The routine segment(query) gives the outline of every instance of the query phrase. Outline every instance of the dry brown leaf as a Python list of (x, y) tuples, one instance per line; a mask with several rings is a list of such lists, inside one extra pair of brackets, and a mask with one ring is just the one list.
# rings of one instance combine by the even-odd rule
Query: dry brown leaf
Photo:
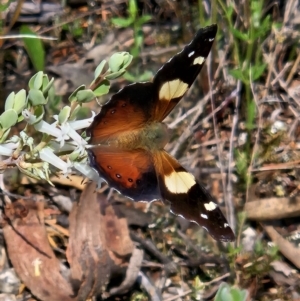
[(73, 291), (70, 284), (62, 275), (60, 271), (60, 263), (53, 252), (49, 244), (44, 223), (43, 203), (30, 201), (20, 200), (8, 205), (5, 209), (6, 220), (3, 229), (4, 236), (6, 243), (8, 254), (17, 274), (27, 287), (31, 290), (32, 294), (41, 300), (48, 301), (74, 300)]
[(108, 205), (106, 199), (102, 197), (101, 202), (101, 206), (103, 209), (103, 217), (101, 220), (101, 228), (105, 229), (105, 237), (107, 246), (109, 250), (113, 252), (117, 255), (121, 257), (127, 256), (133, 252), (134, 246), (132, 241), (130, 237), (128, 228), (127, 221), (122, 215), (118, 209), (118, 206), (114, 206)]
[(128, 256), (134, 251), (134, 246), (129, 234), (128, 226), (126, 220), (118, 210), (118, 206), (111, 206), (106, 197), (96, 192), (96, 183), (88, 183), (85, 188), (81, 196), (79, 203), (75, 204), (69, 218), (70, 226), (69, 230), (70, 238), (66, 254), (71, 268), (71, 275), (74, 288), (78, 293), (78, 300), (85, 300), (86, 298), (101, 294), (105, 291), (107, 283), (111, 280), (112, 271), (120, 270), (123, 267), (128, 265)]
[(70, 236), (69, 243), (66, 254), (69, 263), (71, 267), (71, 276), (73, 286), (77, 293), (78, 300), (84, 300), (92, 296), (103, 293), (110, 278), (112, 261), (109, 256), (105, 240), (105, 229), (100, 228), (100, 221), (101, 217), (99, 203), (97, 199), (96, 187), (96, 183), (88, 183), (83, 191), (79, 203), (74, 205), (69, 217), (70, 224), (69, 229)]

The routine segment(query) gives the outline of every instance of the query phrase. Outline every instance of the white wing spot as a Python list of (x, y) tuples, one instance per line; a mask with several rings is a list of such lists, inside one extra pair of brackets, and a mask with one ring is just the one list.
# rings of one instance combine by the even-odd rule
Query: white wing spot
[(205, 214), (201, 214), (201, 217), (205, 219), (208, 219), (208, 216)]
[(230, 227), (229, 226), (229, 224), (228, 223), (224, 223), (224, 228)]
[(170, 175), (164, 177), (166, 188), (172, 193), (178, 194), (181, 193), (187, 193), (191, 187), (195, 185), (196, 183), (195, 179), (193, 175), (185, 171), (177, 172), (173, 171)]
[(214, 38), (210, 38), (209, 41), (210, 42), (214, 41)]
[(169, 81), (164, 83), (160, 89), (159, 94), (159, 99), (161, 99), (170, 100), (175, 98), (182, 97), (188, 89), (188, 84), (178, 79), (174, 79), (176, 80)]
[(206, 210), (211, 211), (215, 210), (217, 207), (216, 203), (215, 203), (211, 201), (208, 203), (204, 203), (204, 208), (205, 206)]
[(205, 60), (205, 58), (201, 56), (197, 57), (196, 57), (193, 62), (193, 65), (200, 64), (198, 65), (202, 65)]
[(196, 51), (193, 51), (189, 53), (188, 56), (189, 57), (193, 56), (195, 52)]

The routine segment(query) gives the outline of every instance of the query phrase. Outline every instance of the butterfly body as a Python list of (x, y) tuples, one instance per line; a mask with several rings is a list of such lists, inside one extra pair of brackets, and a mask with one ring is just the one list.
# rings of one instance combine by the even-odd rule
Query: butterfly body
[(120, 149), (127, 150), (132, 150), (141, 148), (149, 151), (153, 151), (163, 149), (168, 142), (169, 142), (170, 132), (166, 124), (158, 122), (151, 122), (140, 128), (132, 130), (127, 131), (123, 131), (119, 135), (113, 136), (103, 141), (98, 141), (98, 145), (116, 147)]
[(194, 40), (159, 69), (152, 82), (131, 84), (125, 87), (111, 97), (109, 102), (103, 106), (91, 125), (87, 130), (87, 134), (91, 137), (90, 142), (91, 146), (88, 150), (90, 164), (109, 185), (125, 195), (137, 201), (151, 201), (159, 198), (171, 206), (172, 212), (201, 225), (217, 240), (230, 241), (234, 240), (234, 235), (225, 218), (212, 197), (202, 184), (197, 181), (195, 177), (181, 166), (178, 161), (167, 153), (164, 148), (170, 137), (170, 131), (163, 121), (187, 91), (199, 73), (210, 50), (217, 31), (217, 26), (213, 25), (199, 30)]

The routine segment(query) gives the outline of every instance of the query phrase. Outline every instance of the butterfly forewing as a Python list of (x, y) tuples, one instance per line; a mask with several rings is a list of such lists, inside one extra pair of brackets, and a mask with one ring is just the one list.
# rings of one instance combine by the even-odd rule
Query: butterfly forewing
[(162, 121), (170, 112), (180, 100), (190, 87), (191, 86), (201, 70), (210, 51), (216, 35), (217, 29), (217, 25), (212, 25), (210, 26), (199, 30), (197, 34), (190, 44), (186, 46), (183, 50), (172, 58), (166, 63), (162, 67), (155, 76), (153, 82), (157, 93), (156, 98), (159, 100), (155, 110), (155, 119)]
[(154, 101), (154, 87), (152, 83), (148, 82), (149, 83), (137, 83), (126, 86), (117, 93), (112, 96), (108, 103), (103, 106), (99, 114), (95, 118), (91, 126), (87, 129), (87, 133), (91, 138), (90, 143), (94, 145), (96, 144), (105, 143), (109, 140), (111, 140), (115, 137), (119, 137), (122, 132), (125, 132), (143, 127), (152, 117), (153, 106), (155, 106)]

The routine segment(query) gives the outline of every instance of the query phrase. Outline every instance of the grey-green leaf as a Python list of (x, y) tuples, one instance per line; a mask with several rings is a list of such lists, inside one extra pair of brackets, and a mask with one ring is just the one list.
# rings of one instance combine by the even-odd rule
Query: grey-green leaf
[(112, 73), (106, 76), (107, 81), (108, 80), (112, 80), (117, 78), (124, 74), (126, 71), (125, 69), (121, 69), (120, 71)]
[(72, 102), (77, 101), (77, 95), (78, 91), (85, 90), (85, 85), (82, 85), (78, 87), (78, 89), (77, 87), (73, 93), (72, 91), (72, 93), (69, 97), (69, 101)]
[(61, 124), (65, 123), (68, 119), (70, 115), (71, 109), (69, 106), (65, 106), (60, 112), (58, 116), (58, 120), (59, 124)]
[(107, 80), (103, 80), (105, 81), (102, 81), (100, 86), (99, 86), (93, 91), (96, 97), (99, 97), (108, 93), (110, 88), (110, 82)]
[(91, 90), (81, 90), (83, 91), (78, 91), (77, 95), (76, 93), (77, 101), (80, 103), (86, 103), (92, 101), (96, 97), (93, 91)]
[(12, 109), (14, 104), (15, 93), (13, 92), (11, 92), (6, 99), (5, 104), (5, 111), (9, 109)]
[(26, 107), (27, 101), (26, 97), (26, 93), (25, 89), (21, 89), (15, 96), (15, 100), (14, 102), (13, 109), (18, 113), (16, 114), (20, 114), (25, 107)]
[(43, 105), (47, 102), (43, 94), (40, 90), (32, 89), (29, 92), (29, 98), (33, 106)]
[(39, 71), (36, 75), (33, 86), (34, 89), (40, 90), (41, 86), (42, 88), (43, 80), (43, 72), (41, 71)]
[(124, 61), (124, 57), (123, 53), (119, 52), (117, 52), (112, 55), (109, 60), (109, 67), (111, 71), (112, 72), (116, 72), (120, 70), (120, 68), (122, 68)]
[(16, 124), (18, 119), (18, 115), (16, 111), (13, 109), (9, 109), (2, 113), (0, 117), (0, 122), (3, 129), (8, 129)]
[(106, 63), (106, 60), (103, 60), (97, 67), (94, 73), (94, 79), (98, 78), (100, 74), (101, 74), (104, 67)]

